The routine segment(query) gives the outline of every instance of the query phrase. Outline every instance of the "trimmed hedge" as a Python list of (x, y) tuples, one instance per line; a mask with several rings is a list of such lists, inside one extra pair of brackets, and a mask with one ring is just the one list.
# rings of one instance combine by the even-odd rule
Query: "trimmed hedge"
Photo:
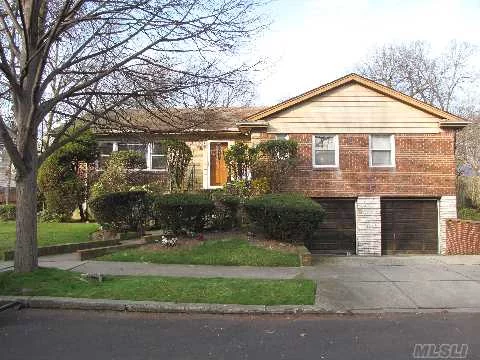
[(15, 220), (16, 218), (16, 206), (12, 204), (3, 204), (5, 205), (0, 205), (0, 220), (4, 221)]
[(212, 215), (211, 220), (211, 228), (221, 230), (229, 230), (234, 228), (238, 226), (238, 212), (240, 204), (240, 197), (232, 195), (223, 193), (224, 192), (218, 193), (212, 193), (212, 198), (214, 202), (215, 208)]
[(155, 196), (153, 200), (153, 214), (156, 224), (168, 230), (178, 233), (182, 230), (200, 232), (204, 230), (205, 224), (208, 218), (212, 213), (215, 207), (213, 201), (209, 198), (207, 194), (191, 193), (176, 193), (164, 195)]
[(145, 191), (133, 191), (129, 192), (122, 192), (110, 193), (99, 196), (89, 201), (89, 206), (97, 222), (105, 229), (111, 229), (120, 231), (133, 230), (141, 233), (149, 216), (150, 210), (150, 198)]
[(295, 243), (307, 241), (319, 226), (325, 216), (325, 212), (321, 205), (311, 199), (299, 194), (269, 194), (247, 200), (245, 204), (245, 208), (251, 223), (268, 237), (273, 239)]

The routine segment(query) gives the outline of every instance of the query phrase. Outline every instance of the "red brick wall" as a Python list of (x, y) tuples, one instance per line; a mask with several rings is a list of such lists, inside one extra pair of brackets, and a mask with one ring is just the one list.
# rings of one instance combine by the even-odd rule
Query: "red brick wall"
[(480, 221), (457, 220), (449, 219), (447, 222), (446, 255), (480, 255)]
[[(296, 171), (290, 175), (285, 190), (304, 192), (307, 196), (318, 197), (352, 197), (361, 195), (400, 196), (430, 196), (455, 195), (455, 171), (454, 144), (455, 134), (453, 130), (447, 130), (437, 134), (395, 134), (396, 162), (396, 168), (370, 168), (368, 155), (369, 141), (369, 134), (339, 134), (339, 140), (340, 160), (338, 169), (312, 169), (312, 134), (290, 134), (289, 138), (299, 143), (299, 163)], [(275, 134), (261, 134), (259, 140), (274, 138)]]

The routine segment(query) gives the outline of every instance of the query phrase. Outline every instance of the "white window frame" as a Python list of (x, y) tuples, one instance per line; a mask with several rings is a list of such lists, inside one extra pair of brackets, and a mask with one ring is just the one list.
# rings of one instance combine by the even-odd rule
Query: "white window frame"
[[(376, 168), (395, 168), (396, 166), (395, 145), (395, 138), (394, 134), (370, 134), (369, 137), (369, 167)], [(375, 136), (389, 136), (390, 138), (390, 164), (388, 165), (373, 165), (372, 160), (372, 151), (373, 151), (377, 150), (372, 148), (372, 137)]]
[(151, 143), (148, 143), (147, 146), (147, 169), (148, 171), (157, 172), (163, 172), (167, 171), (168, 167), (168, 165), (166, 162), (165, 168), (161, 169), (153, 169), (152, 166), (152, 162), (153, 164), (152, 158), (156, 156), (158, 157), (160, 156), (164, 156), (167, 158), (167, 162), (168, 160), (167, 154), (163, 155), (155, 154), (153, 154), (153, 150), (154, 144), (155, 142)]
[[(159, 172), (163, 172), (167, 171), (167, 166), (163, 169), (152, 169), (153, 142), (152, 144), (151, 142), (145, 144), (147, 145), (145, 154), (146, 158), (146, 168), (142, 169), (133, 169), (138, 171)], [(102, 140), (97, 143), (112, 143), (112, 153), (118, 151), (118, 144), (120, 143), (129, 145), (134, 143), (125, 142), (116, 140)], [(103, 171), (103, 169), (100, 169), (98, 160), (97, 162), (96, 160), (96, 170), (99, 171)], [(109, 157), (110, 155), (106, 156), (104, 157)]]
[[(289, 140), (289, 134), (285, 133), (279, 133), (275, 135), (275, 139), (278, 140)], [(283, 135), (285, 137), (282, 139), (278, 137)]]
[[(338, 134), (316, 134), (312, 135), (312, 165), (314, 169), (334, 169), (339, 167), (339, 139)], [(321, 165), (315, 164), (315, 139), (317, 136), (332, 137), (334, 138), (335, 154), (335, 164), (333, 165)]]

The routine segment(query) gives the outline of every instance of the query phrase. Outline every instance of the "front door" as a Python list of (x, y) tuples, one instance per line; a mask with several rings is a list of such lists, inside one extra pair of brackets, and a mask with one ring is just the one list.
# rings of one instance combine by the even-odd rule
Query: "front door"
[(227, 169), (224, 158), (224, 152), (228, 146), (228, 142), (210, 142), (210, 186), (222, 186), (226, 184), (227, 180)]

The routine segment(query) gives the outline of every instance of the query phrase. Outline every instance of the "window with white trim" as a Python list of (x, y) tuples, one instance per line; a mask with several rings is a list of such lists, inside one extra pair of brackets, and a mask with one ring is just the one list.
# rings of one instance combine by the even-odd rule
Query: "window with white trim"
[(276, 134), (276, 140), (289, 140), (289, 135), (287, 134)]
[(395, 142), (394, 135), (385, 135), (370, 135), (369, 148), (369, 165), (372, 167), (395, 167)]
[(314, 135), (312, 141), (312, 157), (313, 167), (320, 168), (334, 167), (338, 167), (339, 161), (339, 152), (338, 135)]
[(152, 145), (151, 143), (150, 165), (150, 169), (155, 170), (165, 170), (167, 166), (167, 146), (163, 143), (153, 143)]
[(151, 143), (147, 144), (143, 143), (108, 141), (102, 141), (98, 143), (99, 157), (97, 164), (97, 169), (103, 170), (106, 162), (112, 153), (116, 151), (136, 151), (145, 155), (146, 165), (144, 169), (151, 170), (166, 170), (167, 162), (167, 150), (165, 145), (159, 142), (157, 143)]
[(107, 161), (111, 154), (114, 150), (114, 143), (112, 142), (100, 142), (98, 145), (99, 156), (97, 165), (98, 169), (104, 169), (106, 161)]

